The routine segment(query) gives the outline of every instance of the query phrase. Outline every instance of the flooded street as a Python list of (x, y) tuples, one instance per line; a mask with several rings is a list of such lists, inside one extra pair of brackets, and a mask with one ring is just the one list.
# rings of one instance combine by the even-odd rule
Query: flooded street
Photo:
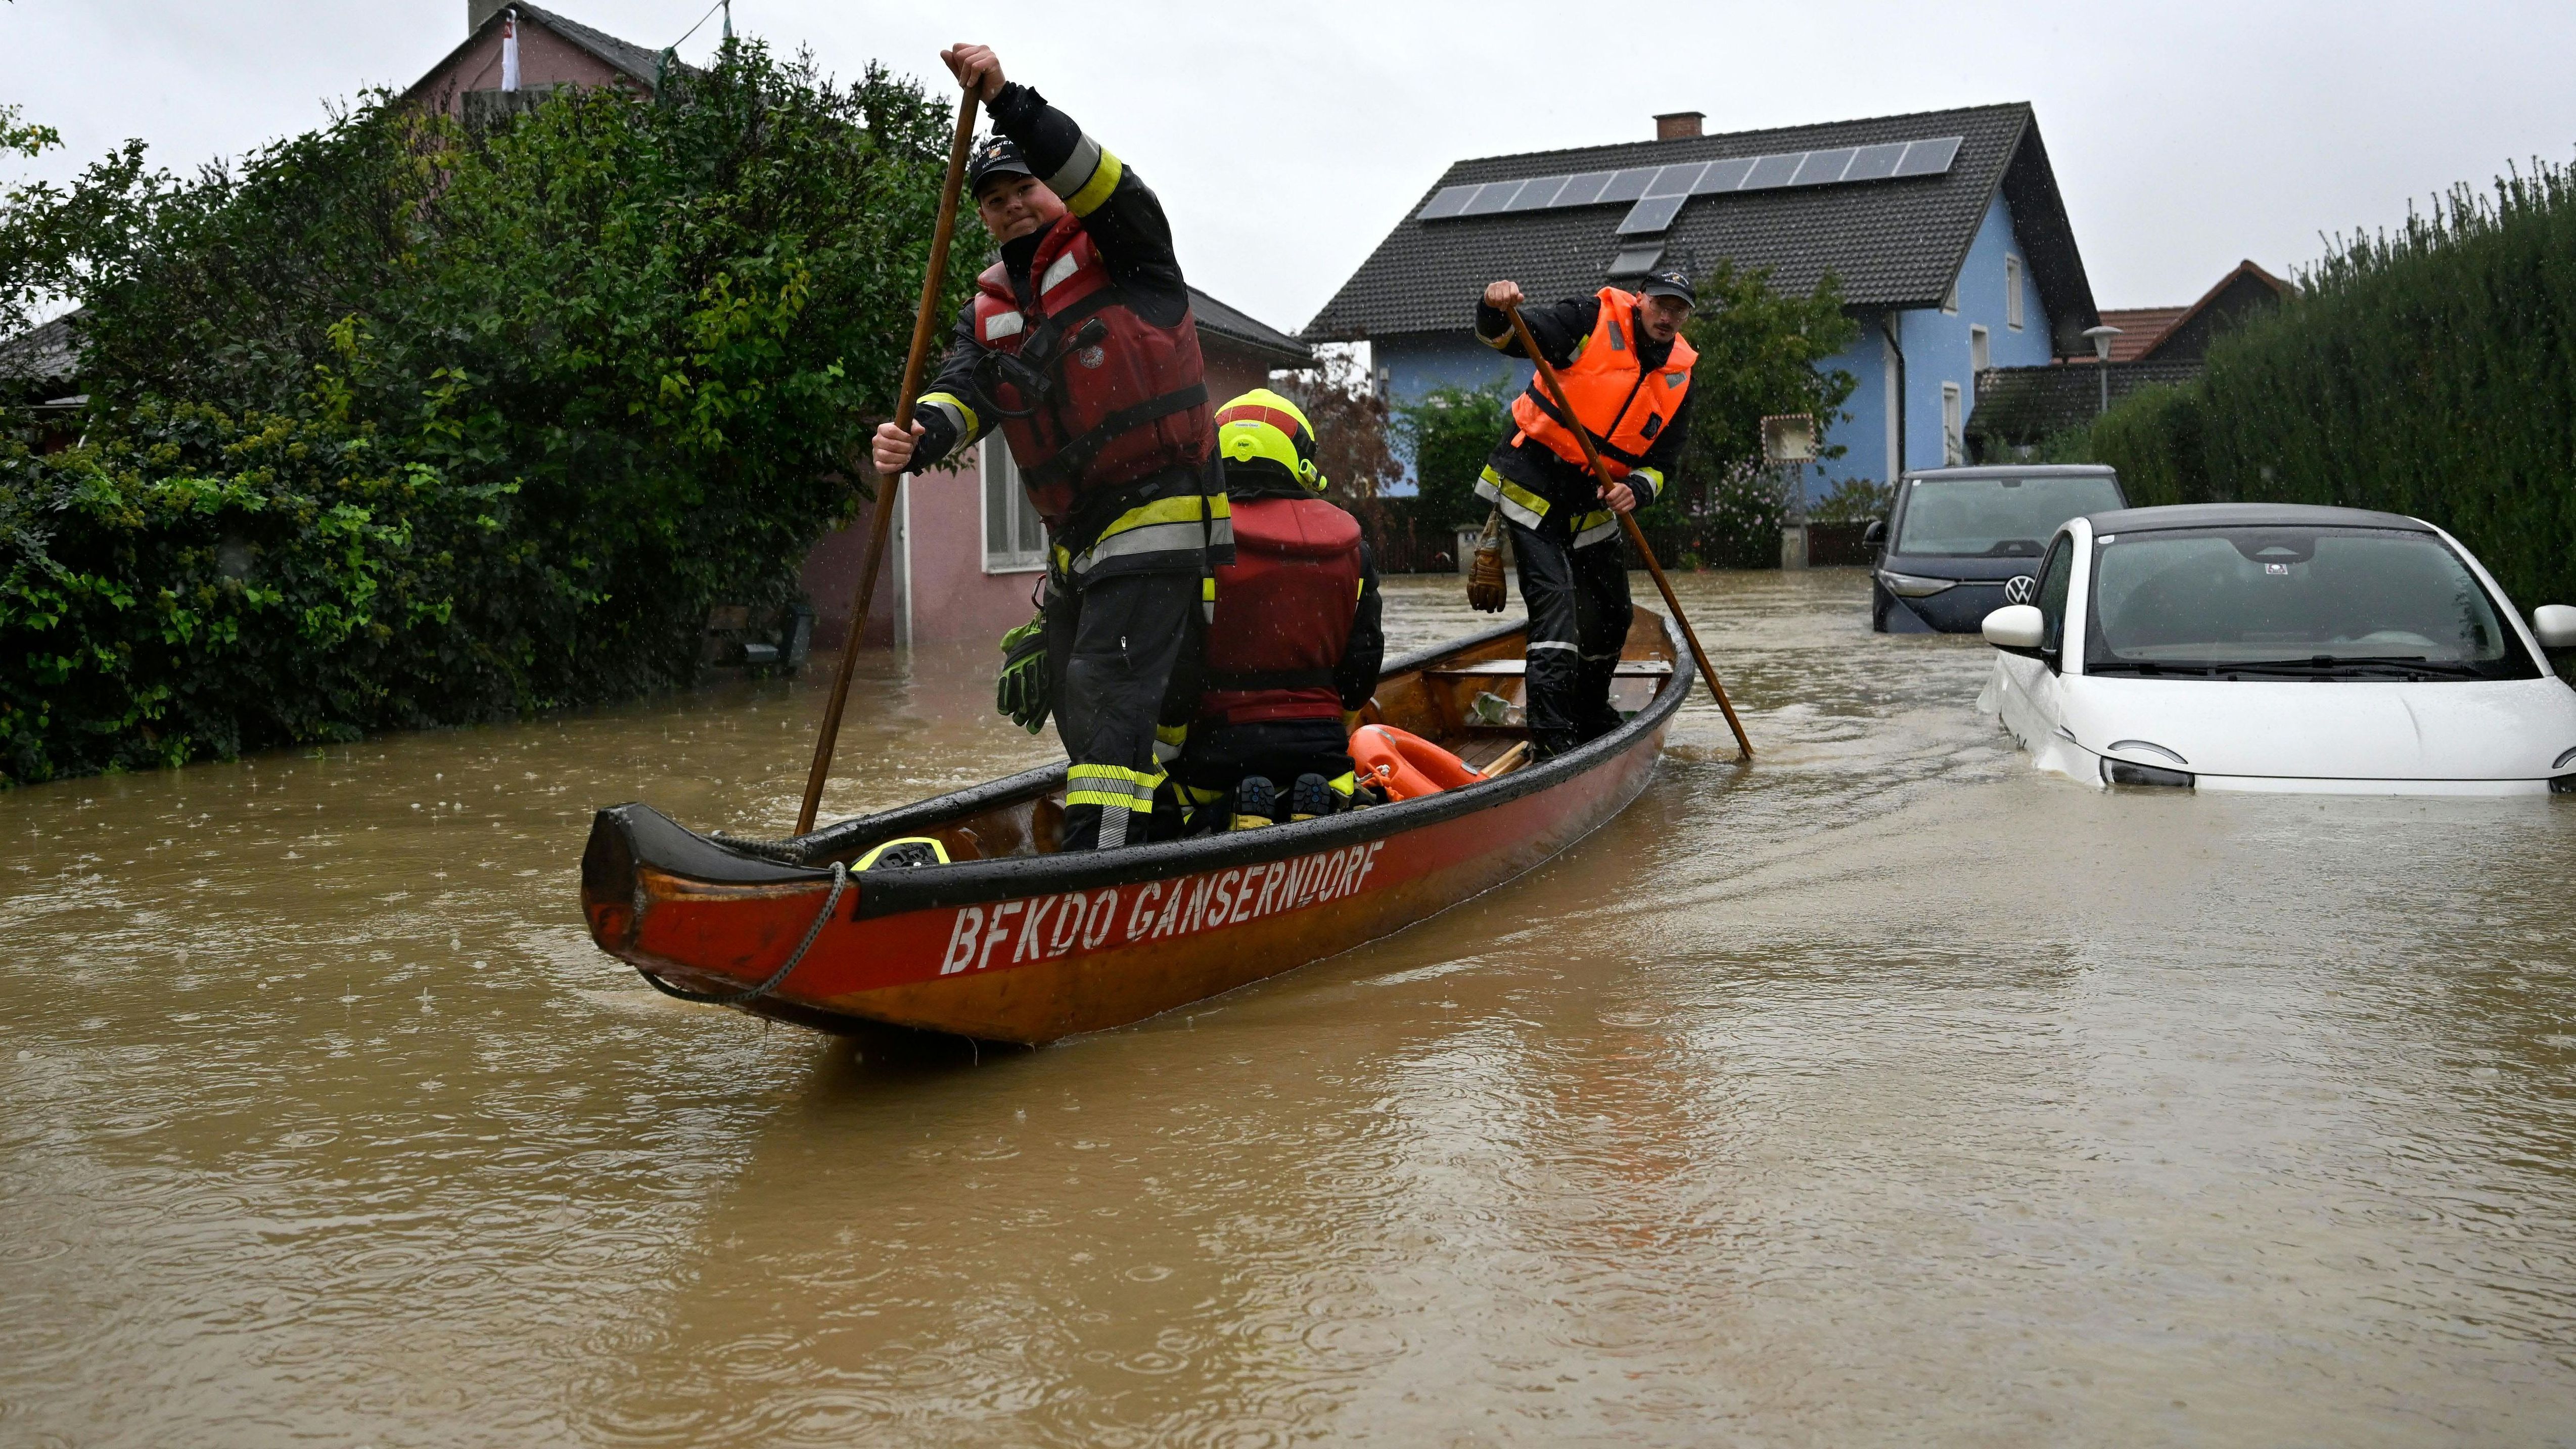
[[(1656, 781), (1624, 816), (1537, 873), (1392, 939), (1151, 1022), (1038, 1050), (850, 1043), (662, 998), (587, 942), (575, 892), (591, 809), (643, 797), (692, 825), (779, 834), (795, 813), (822, 682), (735, 684), (673, 702), (0, 793), (0, 1445), (1395, 1444), (2576, 1444), (2576, 802), (2107, 794), (2036, 774), (1973, 704), (1992, 655), (1976, 640), (1871, 637), (1859, 570), (1680, 580), (1762, 758), (1742, 769), (1704, 692), (1681, 714)], [(870, 662), (855, 693), (827, 814), (885, 807), (1024, 767), (1054, 752), (991, 713), (991, 648)], [(1389, 626), (1405, 649), (1478, 627), (1453, 578), (1392, 580)]]

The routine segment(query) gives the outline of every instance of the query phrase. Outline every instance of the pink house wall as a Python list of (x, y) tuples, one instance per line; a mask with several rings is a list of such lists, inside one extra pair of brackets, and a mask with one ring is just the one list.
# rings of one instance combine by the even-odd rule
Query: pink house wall
[[(981, 477), (970, 453), (968, 468), (925, 475), (908, 483), (910, 643), (917, 646), (981, 639), (989, 642), (1031, 617), (1033, 589), (1043, 577), (1042, 569), (987, 573), (983, 561), (984, 526)], [(978, 447), (1003, 447), (999, 439), (988, 439)]]
[[(614, 84), (640, 90), (630, 78), (541, 25), (522, 18), (518, 25), (521, 86), (527, 88), (562, 83), (590, 86)], [(410, 93), (429, 107), (453, 115), (459, 113), (461, 92), (499, 88), (501, 77), (501, 30), (497, 25), (420, 80)]]

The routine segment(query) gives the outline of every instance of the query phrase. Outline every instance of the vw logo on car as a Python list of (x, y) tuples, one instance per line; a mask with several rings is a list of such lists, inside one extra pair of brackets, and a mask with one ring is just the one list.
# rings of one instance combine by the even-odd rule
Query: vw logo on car
[(2025, 574), (2015, 576), (2005, 581), (2002, 593), (2007, 604), (2029, 604), (2036, 598), (2038, 583), (2035, 576)]

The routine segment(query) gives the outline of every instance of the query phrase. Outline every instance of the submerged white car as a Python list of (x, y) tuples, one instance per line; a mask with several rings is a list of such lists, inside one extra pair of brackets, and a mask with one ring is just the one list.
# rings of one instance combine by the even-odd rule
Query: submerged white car
[(2058, 531), (2039, 571), (2034, 601), (1989, 613), (1982, 631), (2000, 653), (1979, 707), (1999, 716), (2041, 768), (2092, 783), (2259, 791), (2471, 795), (2576, 793), (2576, 693), (2552, 673), (2547, 654), (2576, 647), (2576, 607), (2541, 606), (2528, 629), (2483, 566), (2445, 532), (2414, 518), (2362, 510), (2286, 505), (2214, 504), (2132, 509), (2073, 518)]

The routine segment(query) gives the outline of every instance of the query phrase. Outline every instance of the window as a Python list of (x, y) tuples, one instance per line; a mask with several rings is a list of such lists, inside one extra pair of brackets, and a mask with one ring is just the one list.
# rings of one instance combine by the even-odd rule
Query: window
[(1940, 306), (1940, 311), (1945, 314), (1955, 315), (1959, 312), (1957, 282), (1955, 277), (1947, 288)]
[(2063, 649), (2064, 620), (2070, 593), (2072, 565), (2072, 541), (2070, 535), (2060, 534), (2040, 571), (2035, 601), (2043, 616), (2044, 624), (2041, 648), (2054, 656)]
[(1896, 552), (1906, 555), (1969, 558), (2041, 557), (2045, 542), (2072, 516), (2118, 509), (2124, 505), (2108, 470), (2070, 475), (2045, 473), (2029, 477), (1955, 477), (1918, 479), (1909, 491)]
[(1018, 471), (1002, 438), (990, 435), (980, 443), (984, 528), (984, 572), (989, 573), (1026, 572), (1046, 567), (1046, 538), (1042, 522), (1021, 485)]
[(2025, 319), (2021, 258), (2008, 254), (2005, 258), (2005, 300), (2006, 322), (2009, 329), (2019, 331), (2024, 329)]
[(1942, 384), (1942, 402), (1941, 406), (1944, 462), (1946, 466), (1959, 466), (1965, 463), (1962, 399), (1962, 390), (1959, 384), (1946, 382)]
[(1969, 385), (1972, 390), (1978, 386), (1978, 377), (1992, 367), (1989, 329), (1983, 325), (1972, 325), (1970, 330), (1971, 374)]
[(2302, 525), (2246, 525), (2127, 533), (2103, 541), (2096, 554), (2086, 672), (2266, 679), (2485, 679), (2538, 677), (2539, 669), (2525, 658), (2507, 619), (2462, 561), (2435, 535), (2404, 530)]

